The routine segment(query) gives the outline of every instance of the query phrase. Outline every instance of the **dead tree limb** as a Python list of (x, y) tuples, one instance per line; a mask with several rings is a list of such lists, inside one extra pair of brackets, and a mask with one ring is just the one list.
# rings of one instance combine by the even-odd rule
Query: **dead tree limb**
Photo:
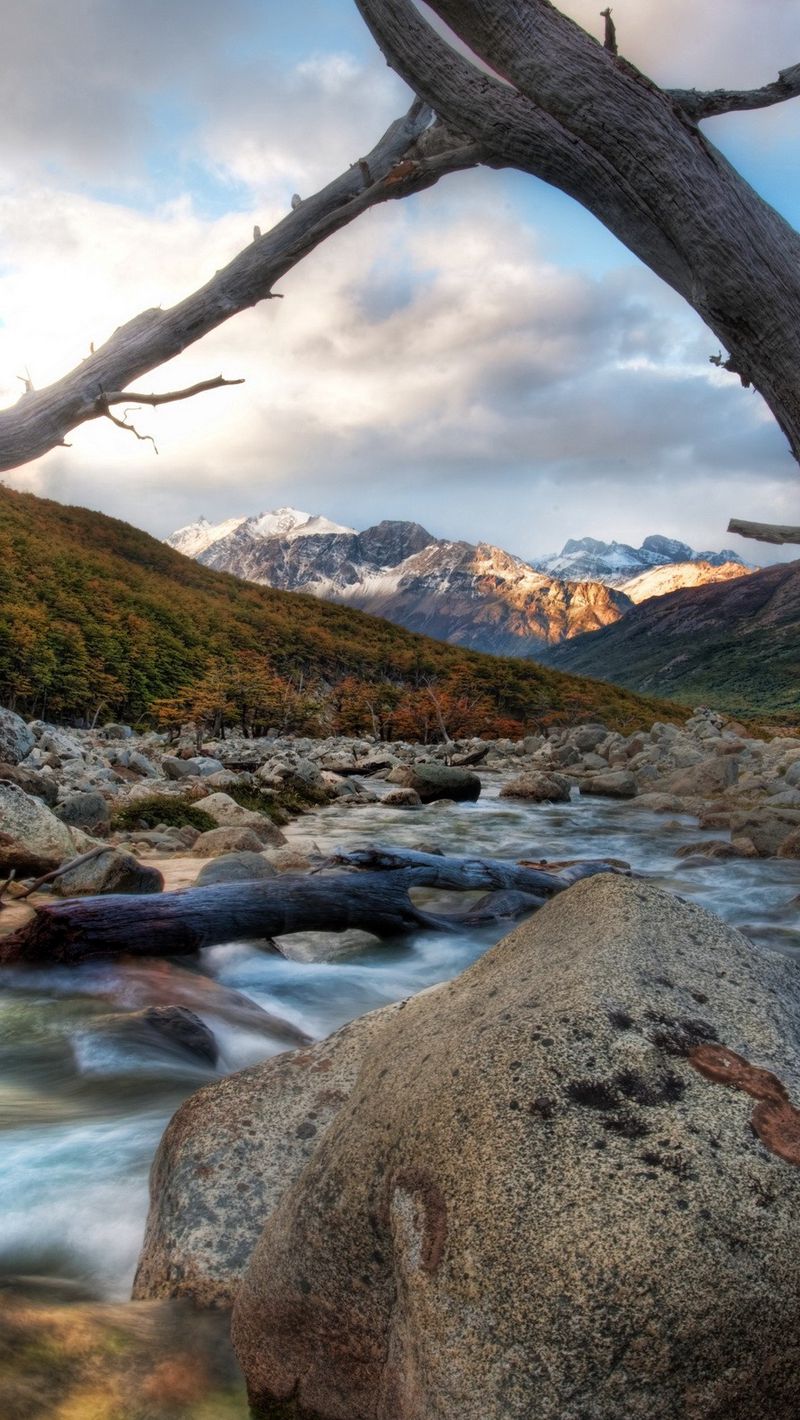
[[(374, 861), (388, 865), (380, 870), (291, 875), (249, 883), (219, 884), (152, 895), (112, 895), (63, 900), (38, 907), (34, 919), (0, 942), (0, 964), (71, 965), (94, 959), (187, 954), (219, 943), (251, 938), (265, 940), (300, 931), (342, 931), (357, 927), (383, 939), (419, 930), (457, 931), (474, 921), (485, 922), (536, 908), (547, 898), (569, 886), (575, 875), (552, 874), (494, 860), (448, 858), (378, 849), (345, 856), (341, 861), (360, 868)], [(481, 905), (479, 917), (434, 914), (414, 904), (409, 891), (418, 887), (483, 889), (500, 896)], [(592, 864), (587, 871), (612, 871), (608, 866)]]
[[(797, 459), (800, 455), (800, 235), (745, 182), (674, 98), (625, 60), (613, 55), (547, 0), (430, 0), (430, 6), (490, 72), (481, 71), (428, 24), (411, 0), (355, 0), (389, 63), (450, 126), (469, 135), (489, 153), (486, 161), (532, 173), (573, 196), (657, 274), (685, 298), (716, 335), (738, 371), (743, 370), (768, 403)], [(799, 92), (797, 66), (784, 71), (780, 97), (790, 98)]]
[(758, 89), (734, 91), (720, 89), (711, 91), (683, 90), (668, 90), (669, 97), (694, 121), (735, 111), (755, 110), (785, 102), (800, 95), (800, 63), (779, 72), (777, 80)]
[(103, 394), (103, 400), (106, 405), (112, 405), (134, 400), (137, 405), (156, 406), (192, 398), (199, 394), (218, 388), (240, 385), (245, 382), (243, 378), (227, 379), (221, 375), (198, 383), (184, 389), (158, 394), (146, 394), (133, 390), (108, 393)]
[(734, 533), (743, 537), (775, 545), (800, 544), (800, 527), (796, 526), (760, 523), (737, 519), (731, 519), (728, 525), (728, 532)]
[(202, 287), (171, 308), (147, 309), (119, 328), (75, 369), (45, 389), (34, 390), (29, 379), (18, 403), (0, 412), (0, 471), (17, 467), (64, 443), (66, 434), (80, 424), (107, 414), (107, 405), (121, 402), (164, 403), (234, 382), (214, 380), (171, 395), (141, 397), (126, 387), (147, 372), (163, 364), (238, 313), (276, 295), (271, 287), (319, 244), (367, 210), (383, 202), (421, 191), (437, 182), (444, 174), (475, 166), (482, 159), (478, 145), (455, 136), (429, 155), (422, 140), (434, 115), (421, 101), (415, 101), (408, 113), (392, 124), (365, 159), (358, 161), (319, 192), (303, 201), (270, 231), (249, 243)]

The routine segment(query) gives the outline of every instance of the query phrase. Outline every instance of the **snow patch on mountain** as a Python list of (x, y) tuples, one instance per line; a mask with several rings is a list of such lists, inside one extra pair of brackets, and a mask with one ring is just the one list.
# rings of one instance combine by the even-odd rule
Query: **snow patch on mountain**
[(214, 525), (202, 515), (197, 521), (175, 531), (165, 540), (167, 545), (187, 556), (196, 558), (210, 547), (229, 535), (247, 521), (246, 517), (233, 518)]
[[(602, 541), (589, 537), (567, 540), (560, 553), (551, 554), (534, 564), (541, 571), (550, 576), (565, 580), (593, 580), (612, 586), (626, 587), (628, 582), (651, 569), (678, 564), (703, 563), (714, 568), (736, 563), (744, 572), (751, 570), (739, 555), (732, 550), (696, 552), (683, 542), (658, 535), (648, 535), (639, 548), (623, 543)], [(697, 585), (695, 581), (679, 585)]]
[(279, 509), (261, 513), (254, 517), (242, 520), (239, 526), (250, 536), (257, 538), (268, 538), (277, 537), (291, 539), (300, 536), (312, 536), (336, 533), (354, 533), (354, 529), (340, 525), (319, 514), (312, 514), (289, 507), (284, 507)]
[(738, 562), (726, 562), (716, 566), (704, 560), (673, 563), (651, 569), (624, 583), (621, 589), (635, 604), (682, 589), (735, 579), (747, 575), (750, 569)]

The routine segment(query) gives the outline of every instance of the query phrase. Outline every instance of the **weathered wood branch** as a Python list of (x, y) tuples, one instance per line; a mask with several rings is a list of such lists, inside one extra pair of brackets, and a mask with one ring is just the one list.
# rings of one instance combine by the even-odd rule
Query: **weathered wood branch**
[(669, 97), (694, 121), (735, 111), (755, 110), (785, 102), (800, 95), (800, 63), (779, 72), (777, 80), (758, 89), (733, 91), (720, 89), (711, 91), (683, 90), (668, 90)]
[(157, 406), (192, 398), (202, 393), (218, 388), (240, 385), (245, 382), (243, 378), (227, 379), (221, 375), (198, 383), (184, 389), (157, 394), (153, 393), (149, 394), (131, 390), (106, 393), (102, 396), (102, 402), (106, 405), (131, 402), (141, 405)]
[(728, 525), (728, 531), (739, 535), (743, 537), (775, 545), (794, 544), (800, 544), (800, 527), (787, 525), (778, 525), (753, 522), (732, 518)]
[[(800, 455), (800, 235), (754, 192), (671, 96), (627, 61), (610, 52), (546, 0), (430, 0), (431, 7), (492, 73), (480, 72), (425, 21), (411, 0), (355, 0), (390, 65), (451, 125), (479, 140), (494, 162), (527, 170), (573, 196), (693, 306), (771, 408), (797, 459)], [(795, 69), (784, 71), (787, 92), (796, 82)]]
[[(0, 412), (0, 471), (17, 467), (64, 443), (66, 433), (85, 422), (106, 414), (106, 405), (138, 397), (126, 387), (147, 372), (165, 363), (239, 312), (275, 295), (271, 287), (319, 244), (371, 207), (430, 187), (445, 174), (474, 166), (482, 159), (477, 144), (454, 137), (449, 144), (440, 124), (440, 150), (429, 155), (420, 140), (431, 123), (432, 111), (416, 100), (407, 114), (393, 123), (367, 156), (357, 162), (319, 192), (300, 203), (270, 231), (251, 242), (202, 287), (169, 309), (153, 308), (142, 312), (119, 328), (75, 369), (45, 389), (34, 390), (29, 381), (18, 403)], [(169, 396), (139, 398), (142, 403), (164, 402), (190, 394), (182, 392)], [(193, 394), (231, 382), (219, 380), (193, 387)]]
[[(491, 860), (448, 858), (378, 849), (345, 856), (340, 861), (364, 871), (291, 875), (249, 883), (219, 884), (152, 895), (112, 895), (69, 899), (39, 906), (32, 921), (0, 942), (0, 964), (72, 965), (88, 960), (128, 956), (181, 955), (223, 942), (252, 938), (267, 940), (300, 931), (342, 931), (357, 927), (383, 939), (422, 929), (449, 931), (534, 909), (550, 896), (570, 885), (576, 873), (560, 875)], [(408, 894), (417, 887), (484, 889), (497, 896), (462, 916), (434, 914), (417, 906)], [(612, 871), (604, 866), (590, 865), (589, 871)]]

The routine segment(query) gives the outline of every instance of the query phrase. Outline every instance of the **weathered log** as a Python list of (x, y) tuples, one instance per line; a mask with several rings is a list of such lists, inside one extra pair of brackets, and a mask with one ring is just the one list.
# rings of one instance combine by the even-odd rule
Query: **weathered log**
[(800, 526), (780, 525), (761, 523), (738, 519), (730, 519), (727, 531), (744, 537), (775, 545), (800, 544)]
[[(446, 858), (420, 853), (400, 853), (380, 848), (342, 856), (342, 861), (359, 868), (383, 865), (381, 870), (282, 876), (257, 882), (217, 884), (154, 895), (110, 895), (60, 901), (39, 906), (32, 921), (0, 943), (0, 964), (74, 964), (97, 958), (186, 954), (223, 942), (246, 938), (269, 939), (300, 931), (342, 931), (356, 927), (384, 939), (424, 928), (451, 932), (476, 921), (486, 922), (531, 910), (575, 880), (576, 868), (563, 876), (494, 860)], [(408, 894), (415, 887), (482, 889), (499, 896), (480, 905), (476, 916), (435, 914), (418, 907)], [(605, 865), (586, 865), (587, 872), (614, 871)]]

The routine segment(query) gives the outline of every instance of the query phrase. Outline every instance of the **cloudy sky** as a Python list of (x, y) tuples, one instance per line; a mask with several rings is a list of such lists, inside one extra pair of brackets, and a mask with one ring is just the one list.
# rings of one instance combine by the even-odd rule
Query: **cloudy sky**
[[(760, 398), (707, 363), (718, 344), (693, 313), (573, 201), (521, 174), (480, 171), (451, 177), (426, 194), (372, 211), (323, 246), (279, 283), (284, 297), (239, 317), (139, 385), (163, 390), (223, 372), (247, 383), (186, 404), (142, 413), (138, 427), (155, 435), (160, 454), (101, 420), (74, 432), (71, 445), (5, 477), (15, 487), (113, 512), (161, 536), (203, 513), (214, 520), (289, 503), (361, 527), (382, 518), (414, 518), (439, 535), (493, 542), (531, 558), (584, 534), (636, 542), (655, 530), (706, 548), (732, 544), (763, 561), (782, 554), (725, 536), (728, 516), (800, 522), (800, 482), (783, 439)], [(265, 230), (288, 210), (292, 192), (308, 195), (366, 151), (410, 97), (382, 60), (350, 0), (136, 0), (4, 0), (0, 73), (0, 407), (17, 399), (26, 370), (38, 388), (58, 377), (141, 308), (174, 302), (201, 284), (247, 242), (255, 221)], [(662, 84), (755, 87), (800, 58), (800, 12), (790, 0), (619, 0), (613, 11), (623, 52)], [(765, 197), (800, 226), (800, 106), (800, 100), (764, 112), (716, 118), (705, 130)], [(599, 0), (565, 0), (560, 7), (599, 35)]]

